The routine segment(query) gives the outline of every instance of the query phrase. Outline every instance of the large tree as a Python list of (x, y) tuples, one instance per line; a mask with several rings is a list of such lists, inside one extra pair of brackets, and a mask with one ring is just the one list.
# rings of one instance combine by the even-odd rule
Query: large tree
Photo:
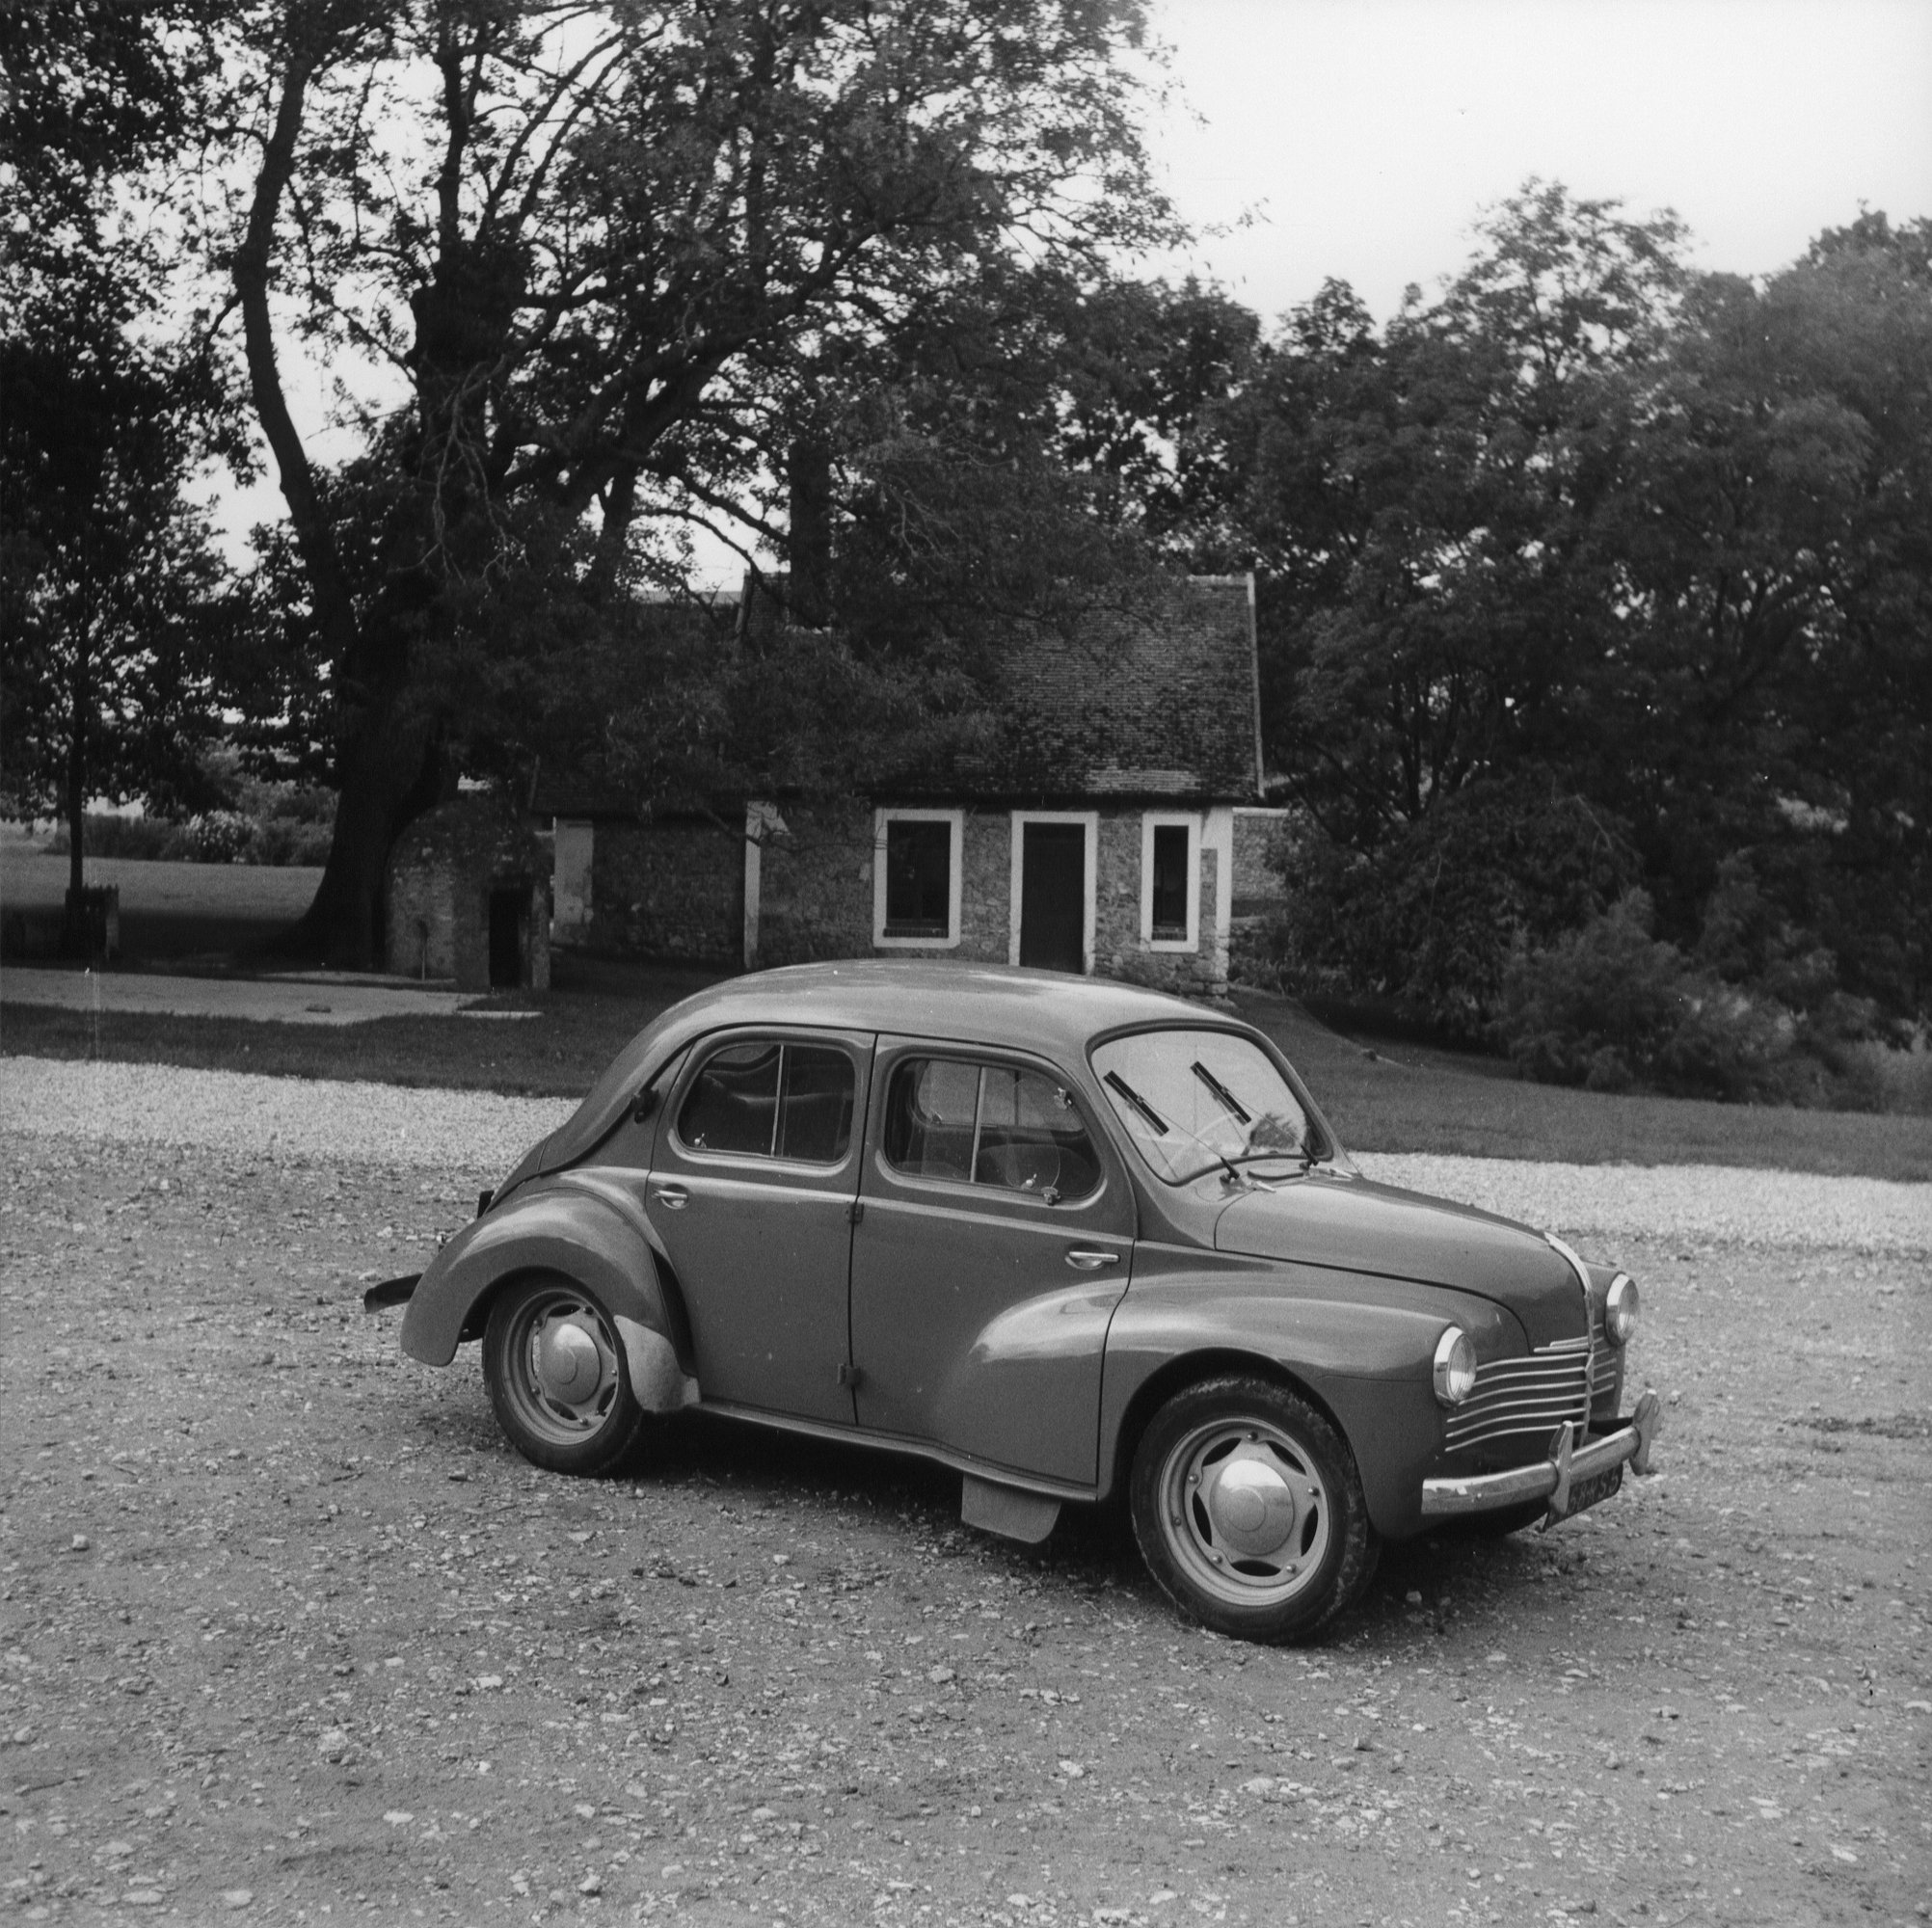
[[(1089, 261), (1153, 234), (1165, 216), (1142, 172), (1126, 53), (1141, 37), (1140, 0), (706, 0), (590, 7), (468, 0), (289, 0), (242, 11), (223, 46), (233, 94), (225, 119), (249, 130), (251, 163), (228, 254), (255, 408), (278, 472), (307, 595), (309, 644), (326, 670), (340, 805), (326, 876), (297, 941), (347, 965), (373, 958), (384, 860), (396, 830), (446, 785), (466, 689), (465, 654), (489, 647), (501, 590), (515, 577), (543, 582), (594, 609), (681, 523), (757, 529), (800, 404), (829, 348), (899, 331), (1000, 257)], [(286, 370), (306, 336), (379, 372), (362, 457), (344, 473), (319, 465), (289, 398)]]
[(157, 219), (153, 174), (183, 137), (205, 67), (206, 1), (27, 0), (0, 15), (0, 67), (8, 106), (0, 130), (0, 217), (9, 234), (0, 268), (0, 627), (7, 652), (0, 686), (0, 795), (11, 809), (59, 814), (69, 827), (71, 893), (83, 883), (85, 804), (97, 797), (191, 804), (208, 795), (196, 754), (218, 724), (217, 675), (240, 607), (194, 495), (207, 461), (239, 453), (203, 322), (173, 280), (169, 228)]
[(13, 811), (57, 814), (68, 825), (70, 893), (83, 886), (84, 810), (95, 798), (186, 805), (207, 800), (197, 756), (218, 725), (224, 640), (239, 613), (233, 588), (192, 492), (219, 395), (194, 360), (141, 341), (140, 299), (101, 250), (74, 248), (55, 279), (21, 272), (17, 258), (0, 280), (7, 298), (0, 338), (0, 572), (8, 667), (0, 685), (0, 795)]

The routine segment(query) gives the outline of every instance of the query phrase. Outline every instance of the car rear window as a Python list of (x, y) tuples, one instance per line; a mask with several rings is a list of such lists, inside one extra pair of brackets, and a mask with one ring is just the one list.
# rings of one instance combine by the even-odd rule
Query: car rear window
[(678, 1138), (688, 1149), (829, 1165), (840, 1163), (849, 1146), (855, 1099), (855, 1076), (851, 1059), (839, 1049), (787, 1041), (755, 1040), (727, 1045), (709, 1057), (689, 1089), (678, 1121)]
[(1158, 1175), (1171, 1183), (1184, 1183), (1219, 1166), (1312, 1155), (1310, 1117), (1275, 1062), (1252, 1039), (1211, 1030), (1176, 1029), (1133, 1033), (1097, 1046), (1091, 1054), (1092, 1066), (1136, 1149)]
[(1032, 1193), (1052, 1202), (1088, 1197), (1100, 1184), (1100, 1166), (1093, 1145), (1071, 1095), (1052, 1078), (1033, 1071), (943, 1058), (910, 1058), (895, 1067), (888, 1095), (882, 1150), (890, 1166), (905, 1174)]

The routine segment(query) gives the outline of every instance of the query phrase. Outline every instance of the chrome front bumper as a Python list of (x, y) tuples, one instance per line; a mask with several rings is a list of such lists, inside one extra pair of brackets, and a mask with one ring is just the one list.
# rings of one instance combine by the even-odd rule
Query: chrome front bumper
[(1572, 1513), (1572, 1490), (1627, 1463), (1640, 1476), (1650, 1472), (1650, 1453), (1660, 1425), (1660, 1406), (1655, 1391), (1645, 1391), (1632, 1413), (1613, 1431), (1578, 1443), (1579, 1429), (1574, 1423), (1564, 1425), (1546, 1460), (1500, 1473), (1423, 1482), (1421, 1512), (1428, 1518), (1454, 1517), (1547, 1498), (1552, 1522)]

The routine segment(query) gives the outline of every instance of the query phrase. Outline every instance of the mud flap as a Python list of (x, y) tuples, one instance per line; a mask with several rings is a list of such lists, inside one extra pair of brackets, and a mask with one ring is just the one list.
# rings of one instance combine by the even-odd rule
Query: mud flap
[(962, 1486), (961, 1520), (965, 1524), (1022, 1543), (1036, 1544), (1048, 1538), (1060, 1515), (1060, 1501), (966, 1474)]

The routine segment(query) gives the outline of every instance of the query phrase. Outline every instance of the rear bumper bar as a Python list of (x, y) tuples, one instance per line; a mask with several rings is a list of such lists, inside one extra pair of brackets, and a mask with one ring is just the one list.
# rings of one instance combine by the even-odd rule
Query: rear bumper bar
[(1547, 1459), (1502, 1473), (1424, 1481), (1420, 1512), (1428, 1518), (1454, 1517), (1547, 1498), (1551, 1519), (1561, 1519), (1570, 1512), (1571, 1489), (1627, 1463), (1638, 1476), (1650, 1472), (1650, 1451), (1660, 1426), (1660, 1406), (1655, 1391), (1645, 1391), (1633, 1411), (1611, 1431), (1578, 1443), (1578, 1429), (1572, 1422), (1562, 1429)]

